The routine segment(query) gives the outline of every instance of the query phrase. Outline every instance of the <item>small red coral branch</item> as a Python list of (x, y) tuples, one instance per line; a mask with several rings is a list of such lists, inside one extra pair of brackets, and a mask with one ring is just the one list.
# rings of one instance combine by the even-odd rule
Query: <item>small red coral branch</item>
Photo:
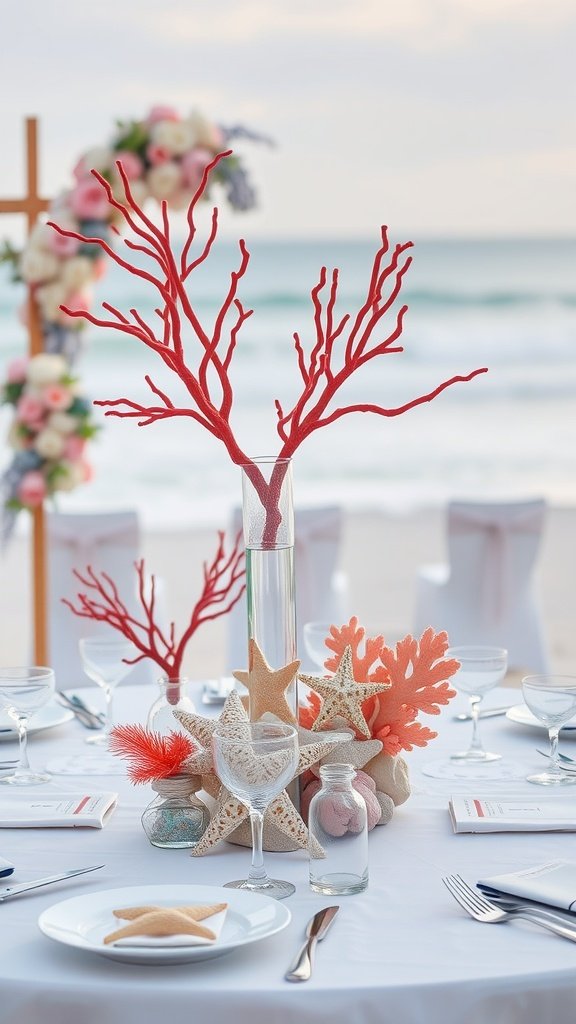
[[(228, 289), (211, 328), (204, 327), (188, 296), (185, 284), (195, 270), (208, 259), (218, 231), (218, 210), (213, 210), (211, 230), (200, 254), (192, 261), (189, 254), (196, 234), (195, 210), (207, 185), (211, 170), (229, 153), (219, 154), (208, 166), (188, 211), (188, 232), (178, 261), (172, 250), (166, 202), (162, 203), (162, 229), (155, 225), (136, 203), (121, 162), (116, 164), (123, 183), (125, 202), (116, 198), (109, 183), (97, 171), (91, 171), (106, 193), (110, 204), (143, 244), (124, 239), (126, 248), (145, 254), (157, 267), (156, 273), (138, 267), (109, 246), (106, 241), (50, 224), (61, 235), (100, 247), (120, 268), (147, 281), (159, 294), (160, 306), (155, 310), (161, 329), (147, 323), (134, 308), (126, 315), (108, 303), (101, 304), (111, 318), (97, 317), (87, 311), (62, 307), (70, 317), (79, 317), (99, 327), (112, 328), (139, 340), (152, 351), (181, 379), (192, 401), (192, 407), (179, 406), (146, 375), (146, 382), (161, 403), (144, 405), (125, 398), (95, 402), (107, 409), (106, 415), (137, 419), (141, 427), (176, 415), (192, 418), (224, 444), (234, 464), (245, 466), (266, 512), (265, 544), (274, 542), (279, 522), (277, 496), (286, 469), (282, 463), (268, 483), (239, 445), (229, 422), (234, 399), (229, 372), (240, 329), (253, 311), (245, 309), (237, 295), (239, 283), (246, 273), (250, 257), (244, 241), (239, 241), (240, 264), (231, 274)], [(381, 243), (375, 255), (365, 300), (355, 315), (335, 316), (339, 270), (333, 269), (329, 282), (325, 266), (312, 293), (314, 337), (308, 356), (297, 332), (293, 338), (302, 385), (301, 394), (287, 413), (276, 399), (277, 431), (282, 443), (277, 458), (289, 459), (308, 435), (352, 412), (366, 412), (392, 418), (433, 399), (453, 384), (467, 381), (488, 370), (484, 367), (449, 378), (430, 391), (396, 407), (362, 403), (332, 407), (341, 388), (353, 374), (376, 357), (404, 351), (398, 343), (407, 306), (400, 306), (389, 331), (382, 331), (383, 322), (398, 297), (412, 257), (404, 255), (413, 243), (397, 244), (390, 254), (386, 227), (381, 228)], [(200, 351), (196, 366), (190, 366), (183, 347), (184, 326), (199, 341)]]
[(180, 676), (183, 659), (188, 642), (202, 624), (227, 614), (237, 602), (244, 591), (244, 553), (241, 547), (241, 534), (237, 536), (231, 553), (226, 555), (224, 544), (224, 533), (219, 531), (216, 553), (211, 563), (203, 566), (204, 583), (201, 594), (194, 607), (188, 624), (178, 641), (176, 637), (175, 624), (171, 622), (166, 636), (155, 620), (156, 589), (154, 575), (147, 587), (144, 559), (135, 563), (138, 599), (143, 613), (143, 619), (136, 619), (122, 599), (114, 582), (106, 573), (96, 574), (89, 565), (84, 575), (75, 569), (74, 574), (87, 591), (77, 594), (78, 605), (67, 599), (62, 600), (76, 616), (107, 624), (130, 640), (140, 653), (132, 659), (124, 659), (132, 665), (146, 658), (152, 659), (169, 679), (176, 679)]
[(117, 726), (112, 729), (109, 741), (109, 748), (112, 753), (123, 757), (129, 762), (128, 773), (131, 780), (137, 784), (174, 776), (180, 773), (184, 761), (195, 752), (196, 748), (190, 737), (175, 730), (167, 736), (156, 733), (136, 724)]

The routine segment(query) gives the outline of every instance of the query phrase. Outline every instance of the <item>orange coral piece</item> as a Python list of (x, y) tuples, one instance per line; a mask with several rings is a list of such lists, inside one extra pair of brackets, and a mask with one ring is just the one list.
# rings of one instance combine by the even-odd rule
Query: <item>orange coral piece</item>
[[(419, 712), (438, 716), (441, 705), (446, 705), (456, 694), (447, 681), (459, 668), (458, 661), (444, 657), (449, 644), (446, 632), (435, 634), (432, 628), (426, 629), (419, 641), (409, 635), (397, 643), (395, 649), (387, 647), (383, 637), (367, 638), (356, 617), (352, 617), (349, 623), (341, 627), (332, 626), (325, 645), (336, 655), (325, 663), (328, 670), (334, 670), (347, 645), (352, 647), (354, 677), (360, 682), (391, 682), (391, 688), (362, 702), (362, 711), (368, 723), (372, 737), (383, 741), (385, 754), (396, 755), (402, 750), (412, 750), (414, 746), (424, 746), (438, 734), (416, 721)], [(316, 695), (310, 694), (308, 707), (301, 709), (300, 718), (305, 728), (310, 728), (317, 716), (320, 704)]]
[(129, 763), (128, 774), (132, 781), (136, 784), (173, 776), (179, 773), (183, 763), (197, 748), (189, 737), (177, 731), (171, 732), (166, 736), (150, 731), (138, 724), (118, 725), (112, 729), (109, 744), (110, 751), (127, 759)]

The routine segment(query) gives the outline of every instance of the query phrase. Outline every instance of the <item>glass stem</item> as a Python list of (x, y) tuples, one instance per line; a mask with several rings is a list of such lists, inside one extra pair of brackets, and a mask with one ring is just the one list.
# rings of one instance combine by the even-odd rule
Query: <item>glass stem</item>
[(17, 725), (19, 737), (19, 762), (17, 767), (17, 771), (28, 771), (30, 767), (27, 750), (27, 726), (28, 722), (27, 717), (18, 716), (17, 721)]
[(103, 687), (106, 701), (106, 719), (103, 731), (104, 737), (109, 737), (113, 726), (113, 688), (106, 685)]
[(479, 708), (482, 697), (475, 696), (470, 698), (472, 725), (472, 736), (469, 750), (472, 752), (483, 752), (483, 745), (480, 737), (479, 720)]
[(263, 860), (263, 823), (264, 817), (262, 812), (252, 807), (250, 809), (250, 818), (252, 837), (252, 859), (251, 866), (247, 881), (251, 884), (260, 886), (267, 882), (267, 876)]
[(550, 727), (548, 731), (550, 743), (549, 766), (549, 771), (556, 776), (561, 776), (561, 770), (559, 762), (558, 753), (559, 727)]

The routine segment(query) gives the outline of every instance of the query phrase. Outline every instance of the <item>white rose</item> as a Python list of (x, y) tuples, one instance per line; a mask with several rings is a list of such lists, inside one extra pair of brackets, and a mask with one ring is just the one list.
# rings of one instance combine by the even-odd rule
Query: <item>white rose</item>
[(78, 426), (78, 418), (67, 413), (58, 411), (50, 414), (48, 421), (48, 427), (64, 435), (69, 435), (74, 434)]
[(154, 167), (150, 170), (147, 177), (147, 183), (150, 194), (158, 201), (168, 199), (179, 189), (182, 182), (182, 177), (180, 167), (175, 163), (171, 162), (167, 162)]
[(62, 455), (64, 448), (64, 437), (57, 431), (47, 427), (38, 434), (33, 445), (40, 456), (47, 459), (57, 459)]
[(75, 256), (63, 262), (62, 272), (60, 279), (62, 283), (69, 292), (73, 292), (80, 291), (86, 283), (90, 282), (94, 279), (93, 266), (93, 261), (86, 256)]
[(27, 248), (22, 255), (20, 262), (20, 272), (24, 281), (30, 284), (37, 284), (43, 282), (52, 280), (58, 276), (60, 265), (60, 260), (54, 255), (39, 248)]
[(48, 248), (48, 237), (52, 230), (44, 223), (37, 221), (27, 239), (26, 247), (26, 251), (35, 250), (46, 251)]
[(33, 386), (40, 387), (60, 381), (62, 377), (66, 375), (68, 369), (66, 361), (61, 355), (43, 353), (33, 357), (30, 361), (28, 366), (27, 377), (29, 383)]
[(211, 150), (217, 150), (223, 147), (223, 137), (221, 129), (209, 121), (198, 112), (193, 111), (187, 119), (186, 123), (190, 125), (194, 134), (195, 144), (201, 147), (205, 147)]
[(39, 288), (36, 294), (37, 300), (44, 317), (49, 322), (63, 322), (64, 315), (60, 309), (60, 305), (64, 304), (67, 296), (70, 294), (71, 289), (65, 287), (62, 282), (59, 280)]
[(84, 482), (84, 470), (80, 464), (67, 461), (62, 461), (60, 465), (62, 472), (56, 479), (56, 489), (66, 492), (71, 491)]
[(114, 155), (111, 149), (103, 146), (104, 147), (95, 147), (86, 152), (82, 157), (83, 167), (88, 176), (92, 169), (102, 172), (110, 169), (114, 163)]
[[(139, 179), (130, 181), (130, 191), (135, 202), (141, 207), (148, 197), (148, 190), (143, 179)], [(112, 183), (113, 195), (118, 202), (125, 206), (127, 205), (126, 197), (123, 184), (117, 175), (114, 175)], [(124, 224), (124, 219), (122, 215), (113, 210), (113, 216), (117, 217), (118, 223)]]
[(150, 138), (152, 142), (165, 150), (172, 155), (181, 156), (196, 144), (195, 126), (189, 121), (159, 121), (152, 126)]

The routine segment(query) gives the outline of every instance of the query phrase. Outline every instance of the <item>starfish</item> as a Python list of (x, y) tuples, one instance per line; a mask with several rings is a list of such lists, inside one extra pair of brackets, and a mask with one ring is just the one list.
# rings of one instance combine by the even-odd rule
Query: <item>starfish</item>
[[(208, 750), (190, 756), (185, 763), (186, 771), (203, 772), (203, 787), (216, 798), (216, 805), (209, 824), (204, 834), (192, 851), (192, 856), (202, 856), (220, 841), (227, 839), (249, 816), (249, 809), (243, 804), (221, 784), (216, 774), (211, 757), (208, 762)], [(220, 723), (242, 725), (249, 721), (237, 691), (232, 691), (226, 701), (219, 720), (211, 720), (181, 712), (175, 712), (176, 717), (195, 739), (202, 742), (202, 738), (210, 743), (213, 732)], [(301, 848), (308, 848), (308, 830), (285, 790), (272, 801), (265, 814), (265, 821), (273, 822), (282, 832)], [(341, 739), (341, 735), (323, 739), (315, 734), (313, 741), (305, 743), (299, 747), (299, 759), (294, 778), (300, 775), (333, 749)], [(312, 734), (302, 731), (307, 739)], [(204, 773), (209, 763), (211, 769)]]
[(249, 642), (249, 670), (234, 671), (233, 676), (249, 690), (249, 712), (251, 721), (258, 721), (265, 712), (270, 712), (282, 721), (289, 724), (296, 724), (296, 720), (286, 700), (285, 692), (293, 681), (300, 666), (300, 660), (294, 661), (277, 670), (273, 670), (266, 661), (256, 641), (252, 637)]
[(371, 738), (371, 732), (360, 707), (367, 698), (391, 688), (389, 683), (359, 683), (354, 678), (353, 671), (352, 648), (348, 644), (338, 665), (335, 675), (330, 678), (320, 678), (316, 676), (300, 675), (299, 678), (312, 689), (318, 692), (324, 699), (318, 715), (313, 726), (313, 731), (318, 732), (324, 724), (331, 722), (340, 715), (365, 737)]
[[(177, 906), (169, 909), (186, 914), (192, 921), (200, 921), (227, 909), (228, 903), (218, 903), (220, 904), (205, 905)], [(151, 912), (167, 909), (157, 905), (144, 906), (124, 908), (113, 911), (114, 916), (120, 919), (127, 920), (133, 920)]]
[(157, 907), (152, 909), (143, 908), (145, 912), (140, 914), (123, 927), (105, 936), (104, 943), (109, 944), (124, 938), (140, 935), (158, 937), (163, 937), (173, 935), (192, 935), (211, 940), (216, 938), (215, 933), (201, 924), (182, 908)]

